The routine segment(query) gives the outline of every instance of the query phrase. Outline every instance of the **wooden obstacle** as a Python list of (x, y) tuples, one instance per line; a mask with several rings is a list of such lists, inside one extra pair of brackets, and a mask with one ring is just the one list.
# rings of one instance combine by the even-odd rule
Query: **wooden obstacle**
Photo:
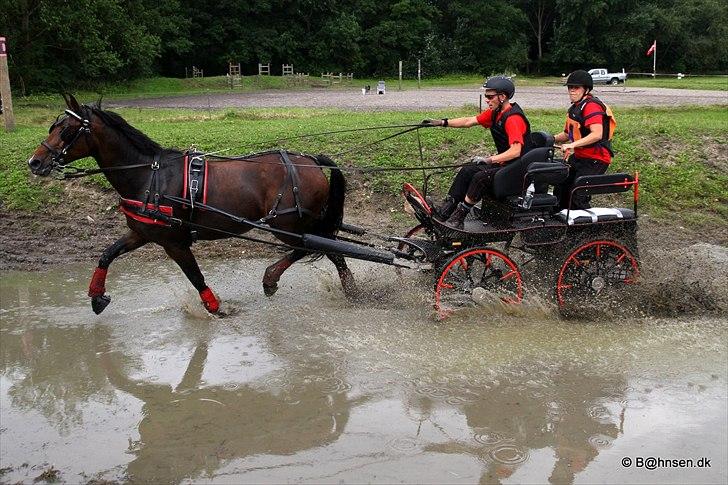
[(202, 69), (198, 69), (196, 66), (192, 66), (192, 74), (193, 78), (203, 78), (204, 76), (203, 70)]
[(282, 76), (293, 76), (294, 74), (293, 65), (291, 64), (283, 64), (282, 67)]
[(259, 63), (258, 66), (258, 75), (260, 76), (265, 75), (270, 76), (270, 63), (266, 64), (263, 64)]
[(327, 85), (340, 84), (343, 82), (349, 83), (349, 82), (353, 81), (353, 73), (344, 74), (340, 72), (337, 74), (328, 72), (321, 74), (322, 82), (329, 84)]
[(229, 71), (227, 75), (229, 87), (232, 89), (235, 87), (242, 87), (242, 80), (240, 63), (234, 64), (231, 62), (229, 62)]

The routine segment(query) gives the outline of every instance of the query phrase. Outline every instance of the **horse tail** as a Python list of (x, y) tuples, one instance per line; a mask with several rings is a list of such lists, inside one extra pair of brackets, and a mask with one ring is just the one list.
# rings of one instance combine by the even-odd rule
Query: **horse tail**
[(333, 236), (339, 229), (343, 220), (344, 205), (346, 188), (346, 180), (342, 172), (338, 167), (336, 163), (326, 155), (320, 154), (315, 157), (318, 164), (327, 167), (332, 167), (330, 171), (329, 186), (329, 194), (327, 204), (318, 230), (322, 235)]

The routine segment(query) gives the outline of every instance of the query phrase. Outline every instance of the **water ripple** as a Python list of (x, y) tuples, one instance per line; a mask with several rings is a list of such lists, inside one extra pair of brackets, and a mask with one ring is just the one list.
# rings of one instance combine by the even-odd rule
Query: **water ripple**
[(495, 462), (506, 465), (514, 465), (522, 463), (528, 460), (528, 451), (515, 444), (504, 444), (493, 449), (488, 452), (489, 458)]

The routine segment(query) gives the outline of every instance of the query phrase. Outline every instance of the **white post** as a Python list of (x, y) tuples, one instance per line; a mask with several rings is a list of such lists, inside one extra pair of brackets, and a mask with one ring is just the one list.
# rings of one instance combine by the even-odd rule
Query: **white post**
[(12, 96), (9, 79), (9, 71), (7, 61), (7, 53), (5, 37), (0, 37), (0, 96), (2, 99), (2, 108), (5, 128), (6, 132), (12, 132), (15, 128), (15, 124), (12, 101)]
[(656, 76), (656, 52), (657, 54), (656, 39), (654, 42), (653, 61), (653, 80)]
[(422, 60), (418, 59), (418, 89), (420, 88), (421, 78), (421, 61)]
[(400, 59), (399, 64), (399, 90), (403, 89), (402, 88), (402, 62)]

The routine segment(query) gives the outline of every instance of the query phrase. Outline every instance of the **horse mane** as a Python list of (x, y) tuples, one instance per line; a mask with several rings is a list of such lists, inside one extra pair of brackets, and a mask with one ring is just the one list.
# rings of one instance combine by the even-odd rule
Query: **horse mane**
[(163, 150), (161, 146), (139, 130), (132, 126), (118, 114), (114, 112), (103, 110), (99, 104), (95, 105), (85, 105), (90, 111), (100, 117), (106, 125), (114, 129), (127, 139), (141, 154), (153, 155)]

